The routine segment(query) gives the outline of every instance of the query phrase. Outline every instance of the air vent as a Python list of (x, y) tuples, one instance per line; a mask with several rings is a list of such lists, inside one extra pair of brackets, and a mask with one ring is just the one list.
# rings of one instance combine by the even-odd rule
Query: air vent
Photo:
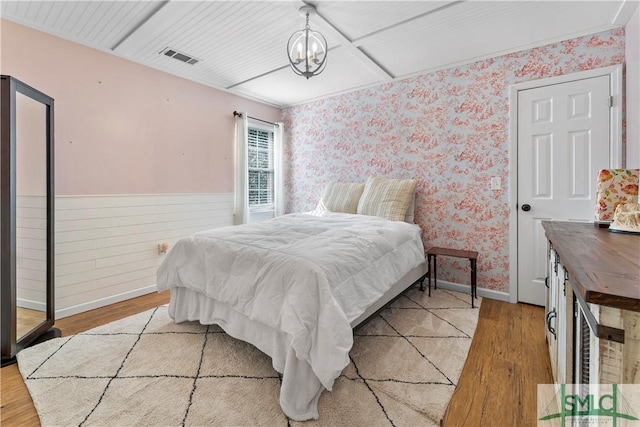
[(160, 53), (164, 55), (175, 59), (188, 64), (193, 65), (197, 64), (200, 60), (192, 56), (167, 47)]

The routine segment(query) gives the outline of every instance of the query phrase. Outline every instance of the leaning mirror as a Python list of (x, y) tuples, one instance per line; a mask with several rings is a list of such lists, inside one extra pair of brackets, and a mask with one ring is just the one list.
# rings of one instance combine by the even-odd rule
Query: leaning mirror
[(2, 366), (14, 362), (17, 352), (30, 345), (60, 334), (58, 329), (54, 328), (53, 237), (54, 192), (53, 187), (53, 99), (39, 91), (10, 76), (1, 76), (2, 85), (0, 114), (2, 118), (0, 161), (0, 255), (1, 300)]

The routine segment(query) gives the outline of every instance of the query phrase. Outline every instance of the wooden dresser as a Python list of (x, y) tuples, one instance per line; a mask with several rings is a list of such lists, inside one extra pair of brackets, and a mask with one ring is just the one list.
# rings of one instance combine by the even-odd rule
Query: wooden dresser
[(591, 224), (564, 222), (542, 222), (549, 245), (546, 310), (547, 336), (555, 382), (560, 383), (578, 383), (605, 384), (640, 383), (640, 235), (615, 233)]

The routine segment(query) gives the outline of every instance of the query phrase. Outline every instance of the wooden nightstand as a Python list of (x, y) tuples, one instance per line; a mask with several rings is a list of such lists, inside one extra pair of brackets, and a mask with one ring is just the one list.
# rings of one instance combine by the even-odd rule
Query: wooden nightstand
[(429, 297), (431, 293), (431, 276), (434, 280), (434, 289), (437, 289), (437, 255), (469, 259), (471, 266), (471, 300), (472, 308), (474, 308), (474, 299), (477, 298), (477, 289), (476, 264), (478, 253), (474, 251), (461, 250), (437, 247), (432, 247), (426, 251), (428, 260), (429, 272), (431, 272), (431, 261), (433, 258), (433, 275), (429, 273)]

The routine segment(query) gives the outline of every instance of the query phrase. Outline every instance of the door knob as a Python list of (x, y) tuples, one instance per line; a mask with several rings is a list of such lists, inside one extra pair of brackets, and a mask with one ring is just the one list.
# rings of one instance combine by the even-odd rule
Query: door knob
[(522, 206), (522, 210), (526, 212), (530, 211), (531, 210), (531, 206), (528, 204), (523, 204)]

